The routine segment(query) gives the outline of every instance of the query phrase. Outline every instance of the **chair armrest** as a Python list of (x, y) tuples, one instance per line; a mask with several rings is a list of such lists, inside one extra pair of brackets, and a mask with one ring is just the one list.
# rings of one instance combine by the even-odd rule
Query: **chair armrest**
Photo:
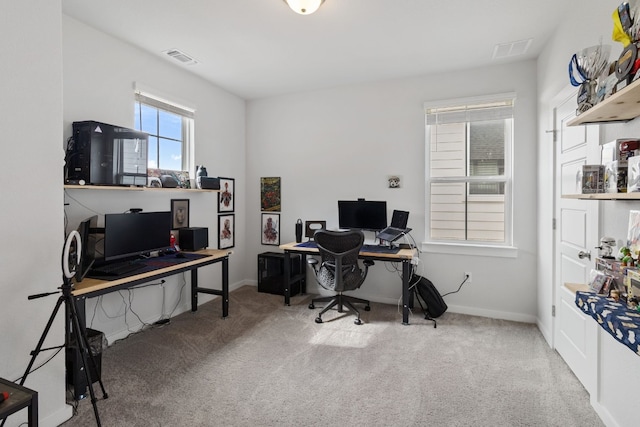
[(310, 258), (307, 258), (307, 262), (312, 268), (315, 274), (317, 275), (318, 271), (317, 267), (318, 263), (318, 260), (312, 257), (308, 257)]

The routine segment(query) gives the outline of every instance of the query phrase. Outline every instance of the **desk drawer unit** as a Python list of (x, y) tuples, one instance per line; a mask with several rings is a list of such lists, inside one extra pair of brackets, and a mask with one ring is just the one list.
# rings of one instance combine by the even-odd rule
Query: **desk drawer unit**
[[(284, 295), (284, 254), (275, 252), (266, 252), (258, 255), (258, 291), (271, 294)], [(298, 254), (291, 254), (291, 266), (290, 270), (292, 278), (300, 274), (302, 270), (301, 261), (301, 256)], [(301, 285), (300, 280), (291, 282), (291, 296), (299, 294)]]

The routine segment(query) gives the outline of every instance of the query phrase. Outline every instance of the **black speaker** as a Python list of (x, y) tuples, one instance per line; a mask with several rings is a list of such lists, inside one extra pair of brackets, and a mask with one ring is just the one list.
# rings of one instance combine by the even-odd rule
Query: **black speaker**
[(220, 190), (220, 180), (219, 178), (211, 177), (206, 177), (202, 176), (204, 177), (200, 177), (200, 188), (203, 189)]
[(183, 228), (179, 229), (179, 244), (181, 249), (189, 251), (195, 251), (207, 248), (209, 243), (208, 238), (208, 227), (191, 227), (189, 228)]

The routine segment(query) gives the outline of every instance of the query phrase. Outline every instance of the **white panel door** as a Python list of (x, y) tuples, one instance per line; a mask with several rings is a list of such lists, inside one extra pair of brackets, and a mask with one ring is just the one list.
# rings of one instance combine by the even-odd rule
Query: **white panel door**
[(599, 202), (570, 199), (563, 199), (562, 195), (579, 193), (582, 164), (600, 164), (599, 137), (598, 125), (567, 127), (566, 123), (575, 116), (576, 101), (573, 95), (555, 107), (555, 127), (557, 134), (555, 145), (556, 178), (555, 201), (556, 234), (555, 280), (555, 299), (554, 346), (586, 388), (589, 393), (593, 393), (596, 385), (596, 338), (590, 332), (587, 322), (594, 322), (585, 316), (575, 305), (575, 294), (567, 289), (563, 284), (570, 283), (586, 284), (589, 279), (589, 274), (594, 265), (598, 242), (598, 218)]

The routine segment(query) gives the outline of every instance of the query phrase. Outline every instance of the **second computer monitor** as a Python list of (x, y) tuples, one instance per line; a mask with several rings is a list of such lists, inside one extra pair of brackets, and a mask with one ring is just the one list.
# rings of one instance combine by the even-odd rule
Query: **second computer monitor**
[(387, 210), (386, 201), (367, 201), (363, 200), (345, 201), (338, 201), (339, 227), (342, 229), (356, 229), (378, 231), (384, 229), (387, 225)]

